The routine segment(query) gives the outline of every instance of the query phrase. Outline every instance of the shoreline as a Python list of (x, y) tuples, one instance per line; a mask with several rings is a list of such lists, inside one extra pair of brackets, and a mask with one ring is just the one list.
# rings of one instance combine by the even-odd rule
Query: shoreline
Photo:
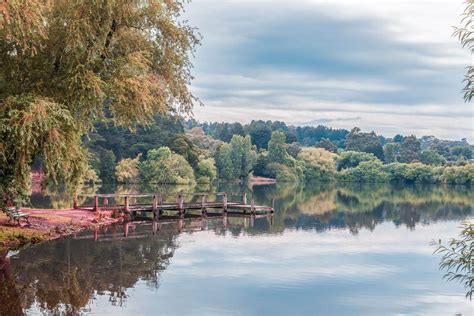
[(14, 224), (8, 223), (8, 218), (5, 213), (0, 212), (0, 249), (17, 250), (27, 245), (36, 244), (53, 240), (65, 236), (71, 235), (87, 229), (93, 229), (102, 226), (114, 224), (122, 221), (123, 217), (113, 218), (113, 211), (107, 211), (93, 212), (84, 210), (66, 209), (45, 209), (21, 208), (22, 212), (30, 214), (29, 218), (30, 226), (22, 220), (20, 226)]

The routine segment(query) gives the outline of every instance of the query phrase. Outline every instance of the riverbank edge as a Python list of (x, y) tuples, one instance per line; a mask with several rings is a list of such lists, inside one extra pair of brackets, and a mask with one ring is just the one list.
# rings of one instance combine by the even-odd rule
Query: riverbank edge
[[(85, 217), (78, 219), (77, 212), (71, 209), (37, 209), (23, 208), (21, 212), (30, 213), (30, 226), (22, 222), (21, 226), (17, 226), (8, 223), (8, 220), (4, 214), (0, 212), (0, 251), (10, 251), (19, 250), (25, 246), (43, 243), (67, 236), (73, 235), (89, 229), (93, 230), (101, 227), (123, 222), (125, 219), (122, 217), (113, 218), (113, 213), (108, 211), (94, 212), (87, 211), (83, 212)], [(71, 211), (71, 216), (66, 215)]]

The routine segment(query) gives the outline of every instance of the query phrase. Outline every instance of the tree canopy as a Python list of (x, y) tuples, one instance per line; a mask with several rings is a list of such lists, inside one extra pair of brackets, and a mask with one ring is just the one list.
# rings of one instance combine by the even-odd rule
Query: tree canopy
[(155, 114), (172, 112), (185, 113), (190, 111), (196, 99), (187, 87), (192, 78), (190, 57), (199, 41), (199, 36), (193, 28), (178, 19), (183, 10), (184, 0), (155, 1), (123, 1), (119, 0), (105, 1), (54, 0), (50, 1), (25, 0), (21, 1), (5, 1), (0, 6), (0, 134), (0, 147), (3, 153), (0, 161), (3, 191), (8, 186), (18, 193), (26, 188), (26, 182), (34, 156), (41, 156), (46, 180), (57, 180), (61, 175), (64, 180), (77, 180), (87, 167), (87, 152), (82, 148), (81, 136), (92, 128), (94, 123), (99, 119), (128, 127), (151, 121)]

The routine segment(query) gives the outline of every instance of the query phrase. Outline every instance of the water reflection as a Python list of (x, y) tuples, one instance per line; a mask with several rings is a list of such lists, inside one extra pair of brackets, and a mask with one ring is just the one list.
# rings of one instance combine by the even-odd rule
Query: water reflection
[[(161, 275), (168, 269), (172, 275), (189, 273), (190, 279), (176, 283), (168, 281), (167, 286), (178, 292), (192, 287), (197, 292), (201, 283), (203, 295), (214, 289), (219, 293), (250, 279), (259, 281), (273, 293), (278, 290), (287, 295), (301, 295), (300, 288), (308, 287), (308, 293), (319, 293), (329, 288), (335, 296), (344, 295), (349, 301), (357, 299), (347, 292), (346, 286), (358, 292), (369, 284), (376, 288), (382, 285), (376, 283), (380, 275), (387, 274), (394, 283), (399, 269), (397, 262), (417, 262), (416, 255), (426, 246), (415, 232), (421, 227), (451, 221), (459, 221), (472, 215), (474, 194), (470, 188), (433, 186), (400, 187), (383, 185), (343, 185), (312, 184), (304, 186), (294, 184), (262, 186), (250, 188), (234, 184), (214, 189), (253, 192), (258, 203), (267, 205), (274, 197), (276, 212), (273, 217), (259, 218), (226, 218), (168, 223), (132, 223), (125, 226), (114, 226), (27, 248), (9, 258), (5, 252), (0, 253), (0, 315), (20, 315), (24, 313), (62, 314), (97, 313), (95, 302), (101, 306), (101, 311), (109, 313), (117, 308), (125, 314), (133, 304), (153, 304), (154, 300), (144, 302), (142, 296), (156, 295), (162, 297), (161, 302), (171, 300), (160, 286)], [(411, 267), (415, 273), (435, 279), (437, 258), (423, 257), (423, 265)], [(387, 241), (396, 246), (374, 254), (363, 249), (371, 242), (371, 249), (382, 249), (380, 243), (370, 239), (388, 235), (394, 237)], [(330, 276), (333, 280), (320, 283), (318, 288), (311, 288), (304, 280), (320, 280)], [(231, 277), (233, 284), (223, 284), (210, 277), (220, 272), (222, 278)], [(402, 298), (412, 292), (385, 292), (382, 286), (380, 294)], [(340, 285), (335, 278), (335, 274), (348, 280), (358, 277), (363, 279)], [(276, 297), (261, 297), (261, 304), (271, 303), (277, 305)], [(286, 276), (271, 273), (275, 267), (285, 268)], [(159, 309), (164, 307), (154, 306), (155, 310), (173, 314), (173, 309)], [(350, 236), (359, 235), (362, 231), (366, 244)], [(219, 314), (224, 310), (199, 310), (204, 313)], [(406, 233), (392, 230), (402, 226), (409, 228)], [(441, 226), (439, 234), (449, 232), (445, 226)], [(178, 249), (181, 255), (179, 259), (172, 259)], [(144, 188), (117, 188), (121, 190), (140, 190)], [(235, 294), (243, 297), (248, 294), (246, 290)], [(305, 304), (304, 295), (295, 301)], [(295, 310), (304, 311), (304, 306), (294, 306)], [(298, 285), (298, 291), (293, 292), (291, 287)], [(389, 254), (389, 258), (381, 257), (380, 253)], [(201, 258), (208, 252), (214, 255)], [(367, 252), (362, 258), (356, 255)], [(349, 309), (352, 315), (359, 312)], [(422, 293), (431, 299), (430, 293)]]

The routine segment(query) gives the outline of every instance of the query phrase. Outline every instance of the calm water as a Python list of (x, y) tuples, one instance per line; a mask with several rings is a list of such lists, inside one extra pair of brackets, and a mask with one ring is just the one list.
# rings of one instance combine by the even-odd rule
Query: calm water
[[(254, 188), (253, 192), (259, 204), (269, 204), (272, 198), (276, 199), (276, 213), (273, 218), (247, 219), (230, 217), (225, 224), (221, 219), (164, 224), (132, 223), (128, 239), (123, 238), (123, 224), (100, 230), (98, 241), (94, 241), (91, 232), (24, 249), (18, 253), (10, 255), (8, 267), (12, 271), (8, 287), (3, 283), (0, 299), (0, 313), (11, 315), (30, 314), (159, 315), (473, 315), (473, 304), (464, 297), (464, 289), (457, 283), (444, 281), (438, 268), (439, 256), (433, 254), (432, 240), (446, 239), (458, 235), (460, 221), (472, 217), (474, 194), (472, 188), (431, 186), (418, 187), (306, 185), (273, 185)], [(67, 203), (59, 196), (44, 197), (36, 196), (33, 202), (39, 204)], [(146, 189), (142, 188), (117, 188), (120, 192)], [(252, 190), (234, 186), (230, 189)]]

